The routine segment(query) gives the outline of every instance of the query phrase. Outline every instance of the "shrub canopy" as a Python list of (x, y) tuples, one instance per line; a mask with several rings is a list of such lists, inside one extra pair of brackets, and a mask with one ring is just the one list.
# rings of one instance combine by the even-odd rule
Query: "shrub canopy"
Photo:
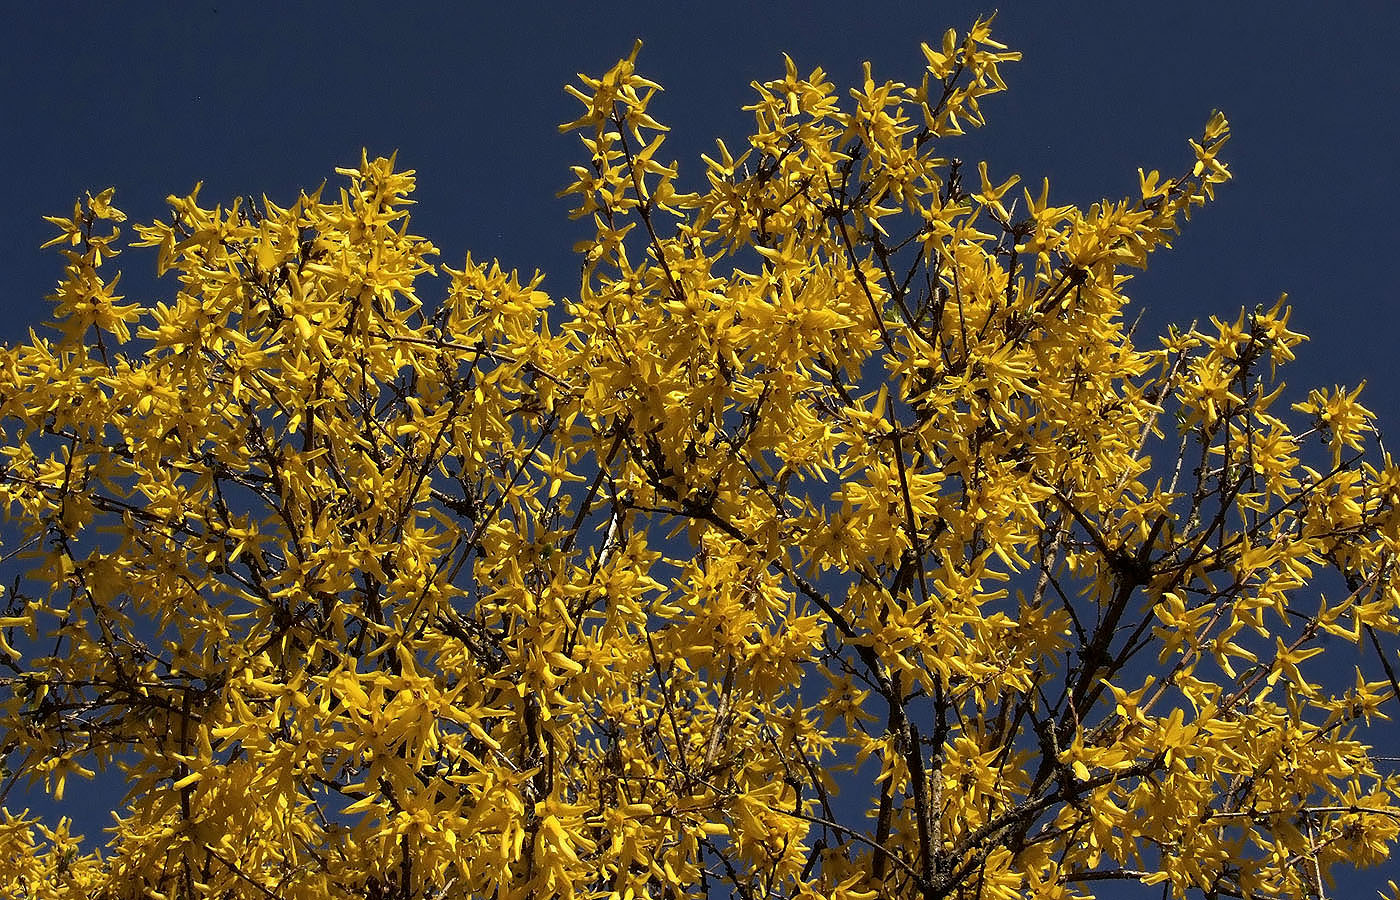
[[(54, 332), (0, 352), (1, 494), (25, 569), (0, 620), (0, 734), (9, 771), (63, 798), (77, 777), (128, 778), (128, 799), (100, 850), (86, 852), (66, 827), (7, 811), (0, 827), (0, 892), (11, 897), (823, 897), (1089, 897), (1106, 881), (1164, 882), (1173, 895), (1292, 897), (1320, 894), (1334, 865), (1382, 862), (1400, 830), (1399, 780), (1371, 755), (1366, 730), (1394, 694), (1400, 468), (1366, 447), (1371, 419), (1354, 390), (1315, 390), (1289, 411), (1274, 375), (1300, 344), (1283, 301), (1136, 343), (1127, 280), (1227, 178), (1224, 116), (1213, 114), (1180, 175), (1143, 172), (1136, 196), (1080, 208), (951, 154), (1014, 58), (982, 21), (923, 50), (925, 69), (912, 84), (865, 79), (842, 93), (820, 69), (755, 85), (755, 133), (737, 155), (721, 142), (703, 161), (703, 190), (683, 191), (636, 54), (572, 88), (583, 155), (566, 192), (590, 227), (576, 296), (559, 300), (493, 263), (436, 264), (437, 247), (408, 230), (413, 174), (382, 158), (339, 170), (344, 186), (295, 199), (207, 207), (194, 191), (124, 246), (110, 188), (53, 221), (67, 266), (53, 299)], [(151, 249), (172, 290), (163, 302), (124, 301), (109, 262), (126, 245)]]

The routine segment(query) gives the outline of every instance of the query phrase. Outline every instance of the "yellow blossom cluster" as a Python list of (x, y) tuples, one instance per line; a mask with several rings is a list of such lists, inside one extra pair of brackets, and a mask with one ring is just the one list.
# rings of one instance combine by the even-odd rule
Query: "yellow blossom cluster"
[[(0, 350), (0, 487), (11, 557), (27, 562), (0, 615), (0, 739), (6, 774), (62, 799), (77, 778), (124, 778), (130, 789), (100, 847), (7, 807), (0, 825), (0, 895), (18, 898), (825, 898), (1089, 898), (1105, 882), (1165, 883), (1171, 896), (1319, 896), (1333, 866), (1381, 863), (1400, 834), (1400, 778), (1373, 755), (1367, 735), (1395, 704), (1400, 467), (1370, 449), (1371, 416), (1353, 390), (1314, 391), (1288, 414), (1275, 375), (1300, 343), (1283, 301), (1139, 345), (1127, 315), (1127, 280), (1227, 178), (1225, 117), (1212, 114), (1179, 175), (1141, 172), (1138, 195), (1079, 208), (950, 154), (1017, 58), (981, 22), (925, 46), (915, 84), (864, 77), (844, 93), (820, 69), (755, 85), (754, 133), (738, 155), (721, 141), (687, 192), (652, 108), (661, 88), (637, 73), (637, 53), (571, 88), (584, 155), (565, 191), (589, 227), (577, 293), (562, 299), (493, 262), (448, 267), (408, 224), (414, 173), (384, 158), (337, 170), (345, 183), (293, 201), (206, 206), (194, 190), (123, 245), (111, 189), (52, 219), (67, 266), (52, 300), (55, 334)], [(124, 303), (108, 263), (125, 246), (153, 249), (170, 298)]]

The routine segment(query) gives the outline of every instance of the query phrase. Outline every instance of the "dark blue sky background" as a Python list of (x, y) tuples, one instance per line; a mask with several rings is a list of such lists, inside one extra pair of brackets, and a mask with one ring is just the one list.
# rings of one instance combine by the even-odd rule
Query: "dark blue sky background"
[[(46, 314), (44, 300), (59, 272), (59, 257), (36, 249), (52, 232), (40, 215), (64, 212), (79, 191), (116, 185), (118, 204), (141, 220), (164, 214), (163, 198), (203, 180), (208, 201), (251, 193), (287, 203), (360, 155), (392, 153), (420, 174), (415, 230), (433, 240), (455, 264), (465, 252), (548, 273), (547, 289), (574, 296), (577, 265), (568, 249), (581, 232), (556, 196), (578, 156), (574, 139), (555, 130), (578, 106), (561, 88), (578, 71), (598, 73), (643, 37), (642, 70), (668, 89), (653, 109), (674, 128), (668, 148), (699, 183), (697, 159), (721, 135), (734, 147), (749, 131), (749, 81), (779, 76), (784, 50), (806, 71), (820, 64), (843, 86), (859, 77), (861, 60), (872, 59), (878, 75), (914, 81), (923, 65), (917, 44), (991, 10), (991, 2), (619, 4), (462, 3), (397, 8), (371, 3), (249, 5), (208, 0), (184, 4), (51, 2), (9, 18), (10, 36), (0, 57), (0, 119), (9, 130), (6, 203), (0, 217), (1, 337), (13, 339)], [(985, 154), (995, 173), (1017, 171), (1031, 184), (1049, 174), (1056, 202), (1086, 203), (1134, 190), (1136, 166), (1176, 170), (1212, 107), (1230, 115), (1235, 135), (1226, 155), (1237, 177), (1134, 287), (1154, 326), (1240, 309), (1288, 291), (1297, 307), (1295, 323), (1314, 337), (1288, 379), (1294, 388), (1368, 378), (1368, 400), (1385, 422), (1400, 422), (1400, 373), (1392, 363), (1400, 189), (1394, 161), (1400, 142), (1400, 3), (1203, 2), (1006, 4), (995, 33), (1026, 56), (1005, 70), (1012, 89), (987, 103), (989, 130), (953, 151), (971, 160)], [(154, 291), (150, 257), (127, 256), (129, 296)]]
[[(117, 186), (117, 204), (139, 221), (164, 215), (163, 197), (202, 181), (207, 202), (262, 192), (284, 205), (360, 157), (393, 152), (420, 176), (413, 230), (432, 239), (455, 266), (466, 253), (548, 273), (547, 290), (575, 296), (577, 265), (569, 249), (582, 230), (555, 196), (579, 155), (575, 139), (556, 130), (578, 107), (561, 89), (578, 72), (598, 73), (643, 37), (640, 70), (667, 88), (652, 113), (674, 127), (666, 155), (682, 160), (682, 185), (701, 183), (697, 158), (719, 135), (735, 148), (749, 132), (749, 81), (780, 76), (785, 50), (805, 73), (819, 64), (843, 87), (858, 79), (862, 60), (873, 60), (877, 78), (917, 81), (923, 61), (917, 45), (992, 10), (991, 2), (642, 3), (389, 5), (366, 3), (249, 5), (209, 0), (185, 4), (48, 2), (8, 13), (0, 60), (0, 120), (6, 130), (6, 202), (0, 214), (0, 339), (15, 340), (44, 318), (61, 259), (37, 247), (53, 233), (41, 215), (66, 213), (78, 192)], [(1400, 3), (1200, 2), (1004, 2), (993, 33), (1025, 56), (1003, 70), (1012, 89), (985, 104), (990, 127), (975, 140), (948, 146), (951, 155), (989, 159), (994, 176), (1018, 171), (1030, 185), (1049, 175), (1055, 203), (1087, 203), (1132, 192), (1138, 166), (1175, 171), (1191, 159), (1184, 141), (1198, 135), (1212, 107), (1228, 113), (1235, 135), (1225, 154), (1237, 177), (1131, 291), (1149, 310), (1145, 328), (1235, 312), (1288, 291), (1296, 308), (1294, 326), (1314, 337), (1287, 378), (1295, 400), (1311, 386), (1369, 380), (1365, 401), (1400, 435), (1400, 371), (1391, 360), (1399, 314), (1394, 258), (1400, 250), (1400, 66)], [(129, 298), (165, 299), (172, 288), (153, 279), (153, 254), (127, 254), (123, 285)], [(106, 815), (83, 815), (108, 802), (100, 785), (69, 804), (95, 831)]]

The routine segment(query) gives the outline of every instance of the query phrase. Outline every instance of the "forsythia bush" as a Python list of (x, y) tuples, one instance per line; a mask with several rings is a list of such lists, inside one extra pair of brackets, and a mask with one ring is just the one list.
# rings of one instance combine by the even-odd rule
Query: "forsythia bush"
[(435, 265), (436, 247), (408, 229), (413, 172), (365, 159), (336, 195), (206, 207), (194, 192), (136, 234), (176, 283), (166, 302), (124, 302), (108, 264), (121, 247), (111, 189), (53, 220), (67, 267), (53, 300), (56, 334), (0, 351), (6, 557), (30, 560), (0, 618), (0, 723), (7, 776), (63, 796), (80, 778), (124, 778), (129, 794), (100, 848), (9, 808), (0, 824), (0, 895), (11, 898), (945, 898), (1089, 897), (1106, 882), (1163, 883), (1163, 896), (1320, 896), (1334, 866), (1381, 863), (1400, 832), (1400, 779), (1367, 746), (1368, 725), (1393, 705), (1400, 468), (1367, 446), (1370, 418), (1354, 391), (1315, 390), (1289, 412), (1274, 374), (1300, 343), (1282, 302), (1138, 344), (1124, 291), (1129, 277), (1227, 177), (1225, 118), (1212, 115), (1183, 174), (1142, 173), (1140, 195), (1081, 209), (949, 156), (950, 143), (1004, 84), (998, 67), (1014, 58), (981, 22), (930, 47), (917, 84), (865, 80), (844, 94), (820, 70), (756, 85), (755, 132), (741, 154), (718, 143), (699, 193), (683, 192), (633, 55), (573, 88), (585, 158), (568, 190), (591, 225), (576, 299), (557, 299), (494, 264)]

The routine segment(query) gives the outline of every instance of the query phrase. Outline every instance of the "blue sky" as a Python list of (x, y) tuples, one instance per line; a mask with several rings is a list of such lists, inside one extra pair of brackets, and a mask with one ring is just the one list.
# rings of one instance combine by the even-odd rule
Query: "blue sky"
[[(557, 198), (578, 145), (555, 130), (576, 108), (561, 88), (577, 71), (598, 72), (643, 38), (640, 68), (668, 89), (654, 109), (674, 130), (668, 148), (698, 180), (697, 156), (719, 135), (734, 143), (748, 134), (750, 81), (778, 76), (784, 50), (804, 69), (822, 65), (840, 83), (856, 79), (865, 58), (887, 77), (915, 79), (921, 64), (918, 43), (991, 10), (990, 3), (441, 4), (394, 11), (373, 3), (279, 4), (275, 10), (209, 0), (183, 4), (48, 3), (10, 19), (11, 36), (0, 59), (0, 114), (10, 131), (7, 202), (0, 216), (0, 268), (6, 276), (0, 337), (13, 338), (45, 315), (44, 299), (59, 273), (58, 257), (36, 250), (51, 232), (40, 216), (65, 211), (79, 191), (116, 185), (119, 206), (143, 220), (163, 214), (163, 198), (203, 180), (205, 199), (264, 193), (286, 202), (360, 156), (393, 152), (420, 174), (415, 228), (443, 248), (445, 261), (497, 256), (508, 266), (546, 271), (551, 292), (573, 295), (577, 264), (568, 250), (580, 231)], [(1137, 166), (1176, 168), (1213, 107), (1227, 111), (1236, 135), (1226, 153), (1237, 179), (1134, 287), (1152, 326), (1234, 311), (1288, 291), (1297, 307), (1295, 323), (1314, 338), (1289, 378), (1294, 387), (1368, 379), (1367, 397), (1384, 422), (1400, 421), (1400, 372), (1390, 361), (1398, 291), (1392, 271), (1400, 191), (1393, 158), (1400, 143), (1400, 77), (1393, 61), (1400, 33), (1400, 6), (1392, 3), (1057, 3), (1019, 3), (1000, 10), (996, 33), (1026, 56), (1006, 71), (1012, 90), (988, 103), (989, 130), (956, 151), (966, 158), (988, 157), (994, 173), (1017, 171), (1031, 184), (1049, 174), (1057, 201), (1084, 203), (1133, 190)], [(131, 256), (128, 292), (157, 291), (147, 258)]]
[[(59, 257), (37, 247), (52, 234), (41, 215), (65, 213), (79, 192), (117, 186), (117, 204), (140, 221), (163, 215), (163, 197), (203, 181), (205, 200), (264, 194), (285, 204), (360, 156), (393, 153), (420, 176), (413, 230), (432, 239), (455, 266), (467, 251), (527, 271), (540, 267), (552, 294), (574, 295), (577, 264), (569, 249), (581, 232), (554, 194), (567, 183), (577, 144), (555, 128), (577, 109), (561, 88), (577, 72), (599, 72), (643, 37), (639, 69), (667, 88), (652, 113), (674, 127), (668, 149), (698, 184), (698, 157), (719, 136), (735, 147), (748, 132), (749, 82), (781, 75), (783, 51), (805, 72), (820, 64), (840, 84), (852, 84), (869, 58), (878, 77), (916, 80), (923, 62), (917, 45), (992, 10), (991, 3), (656, 3), (383, 5), (367, 3), (288, 3), (264, 8), (208, 0), (183, 4), (50, 2), (9, 14), (0, 65), (0, 121), (8, 128), (6, 203), (0, 213), (0, 339), (16, 340), (47, 315), (44, 299), (60, 273)], [(1034, 183), (1048, 174), (1055, 202), (1084, 204), (1133, 191), (1138, 166), (1176, 170), (1213, 107), (1230, 115), (1235, 135), (1224, 155), (1237, 176), (1129, 292), (1148, 308), (1145, 329), (1235, 312), (1288, 292), (1296, 308), (1293, 326), (1313, 336), (1287, 378), (1296, 400), (1311, 386), (1368, 380), (1364, 399), (1382, 423), (1400, 423), (1400, 369), (1392, 361), (1400, 298), (1393, 264), (1400, 235), (1400, 102), (1400, 4), (1023, 2), (1001, 8), (994, 34), (1026, 56), (1003, 71), (1012, 89), (987, 103), (988, 131), (948, 151)], [(129, 298), (164, 299), (171, 287), (152, 278), (153, 258), (132, 253), (123, 285)], [(100, 829), (105, 789), (96, 785), (70, 810)]]

